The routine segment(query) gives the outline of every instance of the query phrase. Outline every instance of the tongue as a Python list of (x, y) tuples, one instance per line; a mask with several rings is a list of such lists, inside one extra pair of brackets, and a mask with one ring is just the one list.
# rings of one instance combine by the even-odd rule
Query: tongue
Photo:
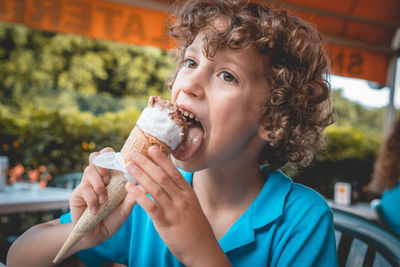
[(203, 140), (204, 132), (202, 128), (198, 126), (193, 126), (188, 129), (188, 132), (186, 137), (184, 141), (173, 151), (172, 155), (177, 159), (183, 161), (188, 159), (191, 158), (201, 145)]

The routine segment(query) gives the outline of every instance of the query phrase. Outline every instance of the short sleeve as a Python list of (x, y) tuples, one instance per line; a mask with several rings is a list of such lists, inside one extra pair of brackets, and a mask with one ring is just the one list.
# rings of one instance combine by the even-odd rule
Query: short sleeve
[[(113, 236), (107, 240), (100, 244), (92, 248), (80, 251), (76, 254), (88, 267), (103, 266), (106, 264), (117, 262), (118, 263), (128, 265), (129, 253), (129, 247), (131, 235), (131, 215), (125, 222), (118, 232)], [(70, 213), (66, 213), (68, 214), (63, 214), (60, 218), (60, 224), (63, 224), (71, 222), (71, 217)]]
[(332, 213), (329, 207), (320, 195), (306, 195), (289, 201), (287, 210), (285, 211), (280, 228), (279, 240), (275, 247), (271, 262), (271, 266), (277, 266), (281, 267), (288, 266), (317, 266), (332, 267), (337, 266), (337, 256)]

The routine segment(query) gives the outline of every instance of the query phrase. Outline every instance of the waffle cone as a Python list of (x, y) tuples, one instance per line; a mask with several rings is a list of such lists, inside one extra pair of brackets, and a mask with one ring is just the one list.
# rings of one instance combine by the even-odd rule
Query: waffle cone
[[(125, 189), (125, 184), (128, 182), (125, 176), (121, 171), (113, 170), (112, 169), (110, 183), (106, 186), (107, 197), (107, 201), (100, 205), (98, 211), (95, 213), (86, 208), (77, 222), (53, 261), (53, 263), (56, 263), (77, 243), (101, 221), (117, 206), (118, 206), (125, 197), (127, 193)], [(135, 150), (141, 153), (147, 157), (149, 157), (147, 150), (152, 146), (156, 146), (167, 155), (171, 153), (171, 149), (161, 141), (153, 136), (142, 131), (139, 127), (135, 126), (126, 141), (121, 151), (122, 155), (126, 163), (129, 159), (129, 155)]]

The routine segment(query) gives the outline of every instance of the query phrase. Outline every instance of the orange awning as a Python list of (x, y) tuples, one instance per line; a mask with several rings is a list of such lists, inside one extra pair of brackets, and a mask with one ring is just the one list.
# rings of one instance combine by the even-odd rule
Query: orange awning
[(163, 25), (166, 17), (166, 13), (162, 11), (108, 1), (98, 0), (0, 0), (0, 20), (21, 23), (34, 28), (48, 31), (68, 33), (74, 33), (95, 38), (104, 39), (141, 45), (151, 45), (165, 48), (169, 47), (163, 37)]
[[(266, 5), (282, 6), (313, 24), (321, 33), (334, 63), (334, 73), (339, 75), (364, 79), (390, 85), (390, 66), (392, 59), (399, 55), (400, 39), (400, 0), (394, 0), (299, 0), (262, 0)], [(143, 1), (135, 0), (95, 0), (0, 0), (0, 20), (21, 23), (36, 28), (49, 31), (74, 33), (96, 38), (105, 39), (142, 45), (150, 45), (166, 48), (171, 47), (164, 38), (164, 31), (163, 24), (172, 0)]]
[(260, 2), (262, 2), (287, 8), (305, 20), (313, 24), (320, 32), (326, 44), (334, 63), (334, 73), (344, 76), (364, 79), (377, 82), (381, 84), (393, 83), (388, 80), (388, 74), (391, 62), (395, 57), (399, 56), (400, 48), (400, 0), (337, 0), (333, 1), (327, 0), (265, 0)]

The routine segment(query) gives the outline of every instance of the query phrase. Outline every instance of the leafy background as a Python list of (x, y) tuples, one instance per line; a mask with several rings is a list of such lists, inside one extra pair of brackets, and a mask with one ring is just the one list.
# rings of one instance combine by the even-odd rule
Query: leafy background
[[(92, 39), (70, 34), (57, 34), (39, 31), (19, 25), (7, 23), (0, 23), (0, 155), (9, 156), (10, 167), (23, 166), (24, 170), (33, 170), (44, 169), (53, 179), (62, 174), (82, 170), (87, 163), (88, 155), (93, 151), (97, 151), (106, 146), (111, 146), (118, 150), (126, 138), (147, 101), (149, 95), (160, 95), (168, 100), (169, 94), (165, 84), (174, 65), (172, 58), (166, 51), (151, 47), (143, 47)], [(354, 186), (359, 200), (370, 200), (373, 196), (369, 195), (366, 186), (370, 179), (373, 165), (382, 137), (382, 131), (385, 112), (385, 108), (367, 108), (344, 98), (340, 89), (333, 91), (332, 98), (337, 114), (337, 122), (326, 129), (327, 146), (317, 154), (312, 164), (306, 168), (298, 169), (288, 165), (284, 170), (296, 181), (312, 187), (326, 197), (332, 197), (334, 181), (350, 181)], [(1, 251), (0, 260), (4, 261), (5, 253), (9, 245), (4, 240), (10, 232), (20, 233), (32, 225), (50, 218), (48, 213), (40, 213), (33, 216), (23, 214), (18, 216), (20, 228), (9, 230), (10, 216), (1, 216), (0, 225), (3, 229), (0, 235)], [(27, 171), (20, 177), (28, 180)]]

